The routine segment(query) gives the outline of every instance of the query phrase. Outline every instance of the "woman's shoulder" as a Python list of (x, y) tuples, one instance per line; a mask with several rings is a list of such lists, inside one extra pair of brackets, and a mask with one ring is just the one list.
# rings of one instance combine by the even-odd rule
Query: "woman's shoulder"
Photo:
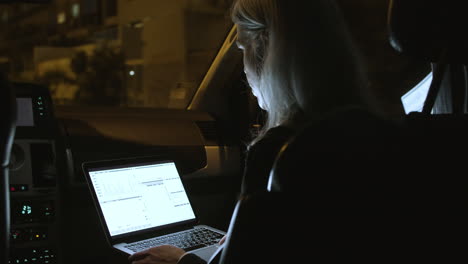
[(295, 130), (291, 128), (286, 126), (278, 126), (269, 129), (260, 140), (255, 143), (252, 147), (253, 149), (266, 146), (273, 146), (278, 144), (282, 144), (293, 135), (294, 131)]
[(295, 130), (287, 126), (277, 126), (270, 129), (266, 132), (265, 137), (270, 137), (270, 138), (287, 136), (291, 135), (293, 132)]
[(278, 126), (269, 129), (259, 140), (249, 147), (247, 155), (248, 159), (255, 159), (262, 158), (264, 159), (270, 156), (275, 155), (281, 148), (294, 134), (295, 130), (289, 127), (285, 126)]

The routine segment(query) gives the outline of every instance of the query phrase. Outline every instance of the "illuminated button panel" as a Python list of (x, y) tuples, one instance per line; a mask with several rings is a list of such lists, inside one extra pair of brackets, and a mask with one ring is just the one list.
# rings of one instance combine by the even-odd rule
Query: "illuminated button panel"
[(37, 117), (41, 118), (44, 118), (48, 116), (48, 110), (46, 105), (45, 98), (42, 96), (38, 96), (33, 98), (33, 102), (35, 111), (37, 113), (36, 119)]
[(17, 250), (12, 254), (8, 263), (11, 264), (53, 264), (57, 263), (55, 254), (53, 250), (48, 248), (29, 248), (27, 249)]
[(49, 235), (48, 229), (45, 227), (29, 227), (25, 228), (13, 228), (10, 233), (10, 238), (12, 243), (32, 242), (33, 241), (43, 241), (48, 239)]
[(12, 224), (32, 223), (39, 222), (47, 222), (52, 221), (55, 214), (54, 202), (51, 200), (44, 201), (18, 201), (12, 202), (11, 211)]
[(10, 192), (27, 192), (29, 190), (29, 186), (26, 184), (11, 184), (10, 187)]

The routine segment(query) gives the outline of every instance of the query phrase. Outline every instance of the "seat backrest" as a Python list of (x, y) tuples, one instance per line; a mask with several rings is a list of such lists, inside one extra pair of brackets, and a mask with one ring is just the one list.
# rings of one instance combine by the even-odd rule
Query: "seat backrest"
[(298, 133), (284, 146), (277, 159), (270, 178), (270, 191), (251, 196), (244, 200), (239, 201), (228, 234), (229, 238), (224, 251), (225, 263), (263, 263), (284, 261), (288, 263), (310, 263), (315, 260), (332, 262), (345, 260), (370, 261), (377, 261), (393, 249), (387, 245), (376, 247), (377, 235), (381, 235), (390, 240), (391, 228), (376, 233), (378, 226), (389, 221), (394, 211), (399, 209), (399, 204), (393, 203), (397, 198), (401, 204), (411, 192), (400, 192), (397, 196), (390, 193), (394, 186), (401, 183), (395, 179), (397, 169), (392, 158), (397, 150), (399, 125), (383, 120), (363, 110), (356, 109), (351, 111), (338, 112), (319, 120), (313, 122)]
[[(459, 233), (455, 218), (466, 205), (461, 190), (465, 186), (454, 173), (463, 166), (462, 158), (454, 159), (458, 153), (447, 152), (452, 145), (446, 145), (439, 141), (431, 145), (426, 143), (441, 132), (442, 123), (427, 123), (423, 126), (416, 122), (426, 122), (419, 117), (415, 123), (386, 120), (360, 110), (338, 113), (310, 124), (300, 131), (283, 147), (276, 160), (270, 176), (269, 192), (253, 195), (239, 201), (231, 222), (227, 241), (221, 257), (222, 263), (311, 263), (315, 261), (339, 262), (344, 261), (374, 262), (408, 260), (421, 261), (447, 257), (447, 246), (453, 249), (459, 247), (450, 235)], [(421, 133), (420, 128), (434, 125), (427, 134)], [(449, 169), (444, 168), (452, 161), (459, 165)], [(468, 147), (468, 141), (458, 143), (460, 147)]]
[(12, 87), (4, 75), (0, 73), (0, 155), (1, 168), (0, 173), (0, 207), (2, 211), (0, 214), (0, 230), (1, 228), (0, 237), (0, 251), (1, 249), (0, 260), (3, 263), (8, 263), (10, 228), (10, 214), (9, 191), (9, 168), (11, 151), (15, 134), (16, 124), (16, 101)]
[[(322, 246), (321, 250), (332, 254), (336, 260), (368, 262), (393, 261), (404, 258), (419, 261), (455, 256), (461, 247), (457, 234), (463, 225), (458, 219), (463, 213), (459, 208), (466, 208), (465, 188), (466, 184), (465, 176), (460, 172), (465, 170), (464, 153), (468, 148), (466, 122), (451, 122), (450, 118), (437, 116), (441, 119), (426, 119), (418, 118), (409, 122), (390, 122), (379, 120), (347, 118), (348, 124), (340, 120), (336, 123), (311, 125), (302, 131), (285, 146), (277, 159), (270, 178), (271, 192), (279, 192), (284, 200), (277, 204), (285, 203), (301, 208), (301, 210), (283, 210), (292, 219), (309, 219), (306, 223), (293, 221), (306, 229), (295, 237), (312, 237), (314, 242)], [(446, 136), (444, 140), (439, 140), (438, 136)]]

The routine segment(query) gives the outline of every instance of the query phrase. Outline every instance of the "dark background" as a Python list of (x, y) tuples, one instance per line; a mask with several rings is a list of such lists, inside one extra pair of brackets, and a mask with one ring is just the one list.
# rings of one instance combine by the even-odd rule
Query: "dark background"
[[(405, 114), (401, 102), (400, 97), (425, 77), (430, 72), (430, 65), (424, 62), (411, 58), (402, 55), (393, 49), (388, 40), (387, 19), (388, 8), (390, 0), (337, 0), (342, 9), (343, 14), (349, 25), (355, 41), (362, 56), (364, 63), (367, 68), (370, 84), (380, 104), (392, 114)], [(415, 14), (416, 19), (419, 14)]]

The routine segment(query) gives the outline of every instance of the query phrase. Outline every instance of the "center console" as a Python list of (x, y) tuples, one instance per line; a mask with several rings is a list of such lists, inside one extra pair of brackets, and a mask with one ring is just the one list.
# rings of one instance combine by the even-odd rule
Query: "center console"
[(58, 244), (59, 226), (58, 180), (62, 170), (59, 165), (60, 159), (57, 154), (60, 150), (59, 130), (54, 118), (52, 102), (47, 88), (39, 85), (24, 83), (13, 83), (15, 89), (18, 115), (16, 134), (12, 150), (10, 170), (11, 234), (10, 239), (11, 245), (10, 264), (25, 263), (57, 263), (60, 253), (60, 249)]

